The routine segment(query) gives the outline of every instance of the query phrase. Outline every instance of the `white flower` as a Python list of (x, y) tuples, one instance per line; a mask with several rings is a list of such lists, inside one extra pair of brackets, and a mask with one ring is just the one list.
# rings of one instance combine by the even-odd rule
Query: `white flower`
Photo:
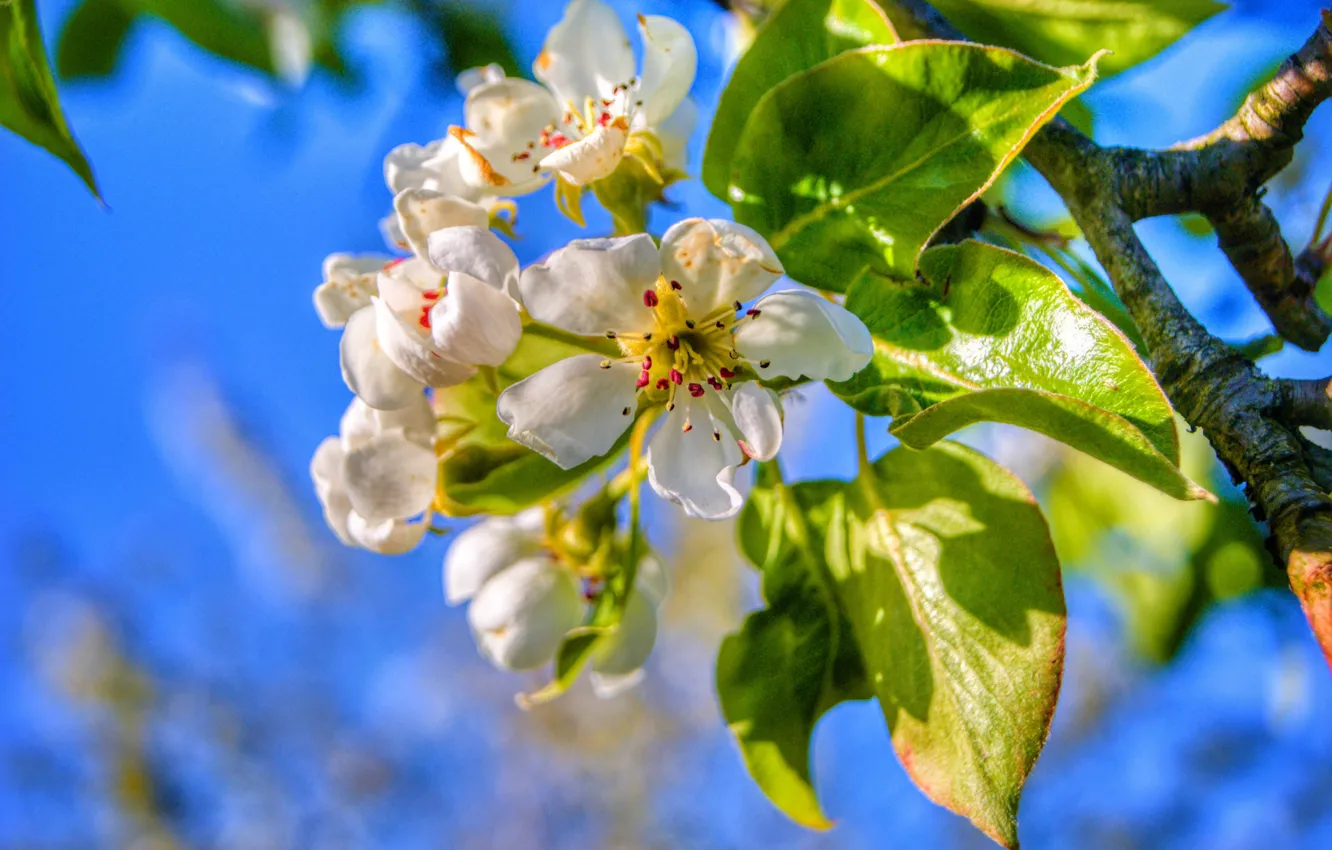
[(385, 411), (415, 404), (425, 386), (446, 387), (466, 381), (478, 366), (498, 366), (511, 354), (522, 333), (517, 294), (518, 263), (510, 248), (482, 226), (449, 224), (458, 212), (453, 198), (424, 190), (406, 190), (395, 199), (399, 219), (415, 253), (412, 257), (383, 264), (380, 258), (329, 257), (325, 270), (326, 282), (315, 291), (315, 303), (322, 320), (331, 327), (345, 324), (340, 350), (343, 377), (349, 388), (369, 406)]
[[(568, 564), (556, 558), (547, 544), (544, 508), (532, 508), (513, 517), (491, 517), (459, 533), (447, 552), (442, 569), (445, 600), (452, 606), (470, 601), (468, 617), (480, 654), (501, 669), (529, 671), (552, 662), (565, 635), (584, 621), (586, 606), (578, 578)], [(636, 684), (642, 677), (641, 669), (653, 649), (657, 630), (657, 611), (668, 590), (665, 572), (654, 558), (644, 558), (617, 631), (598, 646), (591, 660), (593, 687), (600, 696), (611, 697)]]
[(641, 73), (635, 75), (633, 49), (616, 12), (598, 0), (571, 0), (560, 23), (551, 30), (532, 70), (542, 85), (489, 72), (468, 93), (464, 109), (466, 128), (451, 128), (452, 137), (466, 148), (461, 171), (464, 180), (480, 189), (512, 197), (539, 189), (555, 171), (573, 186), (583, 186), (609, 176), (627, 153), (641, 152), (646, 159), (682, 166), (684, 141), (692, 130), (694, 112), (686, 97), (696, 72), (697, 52), (690, 33), (675, 20), (657, 16), (638, 16), (645, 49)]
[(615, 360), (584, 354), (555, 363), (502, 392), (496, 409), (514, 439), (568, 469), (607, 452), (629, 425), (641, 403), (664, 404), (669, 414), (647, 449), (649, 480), (659, 495), (680, 504), (688, 515), (713, 519), (733, 516), (742, 499), (732, 484), (734, 469), (747, 457), (765, 460), (775, 456), (783, 435), (778, 397), (752, 379), (777, 377), (845, 380), (869, 363), (873, 341), (863, 323), (845, 309), (807, 291), (780, 291), (764, 297), (746, 312), (742, 305), (759, 295), (782, 274), (781, 264), (763, 238), (748, 228), (728, 221), (689, 219), (667, 230), (659, 250), (649, 235), (577, 241), (521, 274), (522, 299), (534, 319), (580, 335), (604, 334), (617, 340), (624, 356)]
[(396, 411), (373, 410), (360, 399), (354, 399), (341, 420), (340, 436), (327, 438), (318, 446), (311, 463), (310, 472), (328, 524), (343, 543), (384, 554), (399, 554), (413, 549), (428, 530), (436, 482), (438, 462), (433, 448), (435, 417), (424, 395), (418, 395), (415, 403)]
[[(393, 148), (384, 161), (385, 181), (395, 197), (394, 210), (380, 225), (390, 247), (423, 255), (412, 238), (445, 226), (463, 225), (487, 226), (491, 213), (503, 204), (501, 200), (464, 180), (462, 172), (464, 148), (456, 139), (449, 137), (426, 145), (406, 144)], [(436, 208), (418, 212), (422, 200), (434, 200)], [(403, 195), (417, 201), (416, 206), (409, 206)], [(425, 225), (432, 221), (433, 227), (419, 226), (412, 232), (412, 224)]]

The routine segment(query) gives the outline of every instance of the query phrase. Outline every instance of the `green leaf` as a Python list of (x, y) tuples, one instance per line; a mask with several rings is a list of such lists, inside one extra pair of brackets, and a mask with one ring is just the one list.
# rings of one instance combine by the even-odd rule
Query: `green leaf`
[(516, 351), (491, 375), (480, 373), (461, 385), (436, 391), (436, 408), (443, 426), (440, 440), (450, 447), (440, 464), (439, 505), (451, 516), (466, 516), (481, 513), (508, 515), (536, 503), (565, 493), (591, 474), (603, 468), (627, 444), (627, 433), (604, 458), (596, 458), (567, 471), (540, 455), (507, 438), (505, 424), (497, 418), (495, 408), (498, 394), (506, 387), (565, 357), (594, 352), (617, 356), (606, 340), (580, 338), (534, 322), (527, 326)]
[(966, 243), (932, 248), (921, 259), (922, 284), (904, 284), (867, 274), (851, 289), (846, 306), (866, 323), (874, 337), (875, 352), (871, 365), (848, 381), (830, 386), (841, 398), (866, 415), (893, 415), (892, 433), (909, 446), (923, 449), (964, 426), (980, 421), (1004, 422), (1034, 430), (1067, 443), (1180, 499), (1211, 497), (1179, 471), (1179, 445), (1171, 407), (1146, 365), (1139, 358), (1130, 342), (1109, 322), (1072, 295), (1059, 278), (1043, 266), (1019, 254), (979, 242)]
[(1062, 675), (1065, 614), (1059, 568), (1046, 524), (1030, 493), (1012, 475), (974, 451), (948, 442), (922, 451), (901, 448), (886, 454), (854, 482), (820, 481), (787, 486), (761, 478), (740, 518), (740, 547), (762, 570), (767, 607), (749, 617), (740, 631), (726, 638), (719, 653), (717, 676), (721, 706), (752, 776), (773, 803), (802, 825), (827, 827), (809, 772), (809, 740), (820, 717), (840, 701), (877, 697), (904, 767), (929, 798), (965, 816), (1005, 846), (1016, 846), (1016, 813), (1021, 790), (1046, 738)]
[(137, 14), (127, 9), (122, 0), (86, 0), (67, 17), (60, 34), (56, 52), (56, 70), (61, 78), (68, 80), (105, 78), (112, 73), (119, 59), (129, 32)]
[(1155, 56), (1199, 24), (1226, 8), (1226, 4), (1209, 0), (932, 0), (932, 5), (974, 41), (1014, 48), (1041, 61), (1058, 65), (1077, 63), (1101, 48), (1111, 50), (1101, 65), (1106, 76), (1116, 74)]
[(832, 827), (819, 805), (810, 770), (809, 754), (814, 727), (825, 712), (839, 702), (870, 697), (849, 626), (839, 612), (829, 574), (823, 560), (823, 542), (807, 524), (805, 514), (842, 490), (841, 482), (819, 482), (787, 488), (778, 482), (762, 482), (762, 475), (739, 519), (741, 549), (764, 574), (763, 588), (768, 607), (747, 617), (740, 631), (725, 638), (720, 648), (715, 676), (723, 715), (736, 738), (749, 773), (771, 801), (793, 821), (816, 830)]
[(1017, 847), (1016, 815), (1022, 787), (1046, 739), (1061, 680), (1064, 654), (1065, 610), (1059, 567), (1044, 519), (1027, 489), (1010, 473), (974, 451), (950, 442), (919, 453), (902, 447), (886, 454), (854, 485), (848, 485), (840, 516), (835, 510), (828, 530), (828, 561), (899, 758), (917, 785), (934, 801), (966, 817), (1003, 846)]
[(706, 187), (719, 198), (726, 199), (732, 161), (747, 119), (764, 94), (783, 81), (847, 50), (872, 45), (890, 45), (898, 42), (897, 34), (881, 8), (871, 0), (788, 0), (761, 25), (750, 48), (741, 56), (721, 97), (713, 121), (702, 163), (702, 179)]
[(986, 188), (1015, 157), (1032, 134), (1095, 79), (1095, 57), (1084, 66), (1060, 69), (1038, 64), (1008, 50), (948, 42), (910, 42), (893, 47), (852, 50), (785, 81), (763, 97), (747, 123), (734, 160), (729, 196), (736, 218), (767, 236), (792, 278), (830, 291), (845, 291), (864, 270), (911, 280), (920, 252), (937, 230)]
[(184, 37), (210, 53), (271, 75), (276, 73), (271, 47), (271, 41), (264, 17), (257, 11), (217, 0), (125, 0), (145, 13), (156, 16), (174, 28)]
[(522, 71), (504, 30), (494, 13), (480, 10), (462, 2), (448, 2), (439, 7), (438, 12), (442, 35), (448, 54), (448, 64), (452, 74), (456, 75), (466, 70), (491, 64), (499, 64), (508, 76), (515, 77), (522, 76)]
[(5, 48), (0, 60), (0, 125), (63, 160), (84, 182), (95, 196), (101, 197), (89, 163), (68, 127), (59, 103), (58, 95), (45, 50), (33, 0), (0, 0), (0, 41)]

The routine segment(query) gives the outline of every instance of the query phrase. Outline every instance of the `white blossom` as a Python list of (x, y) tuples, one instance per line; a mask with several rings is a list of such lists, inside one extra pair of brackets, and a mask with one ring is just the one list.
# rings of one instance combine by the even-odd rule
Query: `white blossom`
[(669, 414), (647, 448), (648, 480), (659, 495), (681, 505), (689, 516), (718, 519), (737, 513), (742, 499), (732, 484), (734, 469), (748, 458), (773, 458), (782, 443), (781, 409), (777, 396), (752, 379), (777, 377), (846, 380), (867, 364), (873, 350), (870, 335), (860, 320), (840, 306), (806, 291), (779, 291), (760, 299), (747, 311), (743, 305), (761, 295), (783, 272), (781, 264), (763, 238), (748, 228), (728, 221), (689, 219), (667, 230), (659, 250), (649, 235), (576, 241), (552, 255), (547, 263), (526, 268), (520, 279), (521, 296), (532, 318), (577, 334), (610, 336), (618, 342), (623, 356), (606, 360), (593, 353), (564, 359), (507, 388), (498, 400), (498, 415), (509, 427), (510, 437), (569, 469), (610, 450), (642, 405), (663, 404)]
[(684, 143), (693, 128), (695, 113), (686, 96), (696, 73), (697, 51), (687, 29), (669, 17), (638, 16), (645, 50), (640, 73), (635, 74), (633, 47), (616, 13), (599, 0), (571, 0), (560, 23), (551, 30), (532, 70), (541, 84), (504, 77), (494, 69), (474, 77), (464, 107), (464, 127), (451, 128), (451, 135), (466, 151), (460, 158), (462, 179), (478, 190), (513, 197), (539, 189), (556, 171), (573, 186), (584, 186), (611, 175), (625, 155), (637, 155), (655, 170), (659, 164), (683, 168)]
[(345, 545), (358, 546), (383, 554), (399, 554), (415, 548), (429, 527), (437, 475), (437, 460), (434, 449), (435, 415), (423, 394), (413, 404), (388, 412), (371, 408), (360, 399), (354, 399), (342, 419), (339, 436), (325, 439), (315, 451), (309, 470), (328, 525)]
[(452, 198), (423, 190), (406, 190), (396, 198), (397, 218), (413, 249), (413, 257), (383, 263), (379, 257), (355, 258), (336, 254), (325, 263), (325, 282), (315, 292), (315, 304), (322, 320), (330, 327), (345, 326), (339, 352), (345, 384), (370, 407), (391, 411), (414, 404), (426, 386), (447, 387), (466, 381), (478, 366), (499, 366), (512, 352), (522, 333), (517, 295), (518, 261), (509, 248), (484, 226), (455, 223), (471, 214), (456, 206)]

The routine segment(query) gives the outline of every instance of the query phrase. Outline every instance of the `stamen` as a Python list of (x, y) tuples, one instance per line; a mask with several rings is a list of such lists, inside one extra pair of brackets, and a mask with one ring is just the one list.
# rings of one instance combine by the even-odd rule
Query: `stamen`
[(733, 349), (728, 352), (728, 356), (733, 360), (740, 360), (741, 358), (740, 354), (735, 350)]
[(652, 365), (652, 360), (651, 356), (645, 356), (642, 363), (642, 367), (645, 371), (651, 369)]
[(728, 368), (724, 367), (719, 370), (719, 374), (721, 378), (725, 380), (729, 380), (733, 378), (736, 373)]
[(673, 401), (667, 402), (666, 409), (668, 412), (672, 412), (675, 408), (675, 404)]
[(653, 334), (650, 332), (643, 334), (642, 340), (645, 342), (651, 341)]
[(669, 385), (668, 379), (664, 378), (659, 378), (655, 386), (657, 390), (666, 390)]
[(670, 283), (671, 289), (674, 291), (681, 291), (682, 287), (681, 283), (677, 280), (671, 280)]
[(685, 322), (686, 327), (691, 330), (695, 329), (696, 325), (694, 321), (687, 319)]
[(679, 341), (677, 336), (673, 335), (666, 342), (667, 347), (672, 351), (675, 351), (679, 349)]
[(653, 308), (657, 307), (659, 303), (659, 298), (655, 290), (649, 289), (644, 292), (643, 297), (643, 302), (646, 307)]
[(714, 376), (708, 376), (707, 383), (715, 390), (719, 391), (723, 389), (721, 382)]
[(682, 433), (687, 433), (691, 431), (693, 426), (691, 422), (686, 422), (682, 428)]
[(612, 365), (612, 361), (608, 359), (600, 361), (599, 367), (604, 370), (609, 370)]
[(721, 442), (721, 435), (719, 431), (715, 430), (714, 429), (713, 434), (714, 441)]
[(741, 301), (736, 300), (733, 305), (735, 312), (740, 312), (743, 306)]
[(426, 300), (432, 301), (438, 299), (441, 293), (437, 291), (422, 291), (422, 297)]
[(715, 327), (720, 330), (725, 330), (726, 326), (725, 322), (723, 320), (719, 320), (715, 322)]
[(622, 415), (627, 416), (631, 414), (631, 407), (625, 407), (622, 411)]
[(647, 386), (651, 380), (649, 372), (646, 369), (641, 372), (636, 385), (636, 389), (641, 389)]
[(683, 384), (683, 375), (678, 369), (672, 368), (669, 374), (670, 380), (677, 385)]
[(617, 339), (617, 333), (612, 330), (605, 333), (606, 338), (611, 339)]
[(758, 317), (762, 312), (758, 309), (752, 308), (746, 311), (746, 315), (750, 317)]
[(689, 383), (688, 389), (691, 397), (698, 398), (704, 395), (705, 391), (701, 385), (697, 383)]
[(771, 364), (771, 360), (763, 360), (759, 362), (759, 367), (764, 369), (769, 368)]

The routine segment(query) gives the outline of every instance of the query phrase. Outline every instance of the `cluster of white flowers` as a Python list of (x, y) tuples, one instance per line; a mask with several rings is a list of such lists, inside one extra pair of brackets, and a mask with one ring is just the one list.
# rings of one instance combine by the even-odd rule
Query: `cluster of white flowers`
[[(743, 501), (733, 475), (748, 459), (770, 460), (782, 445), (782, 407), (764, 379), (846, 380), (869, 361), (872, 341), (864, 325), (844, 308), (814, 294), (790, 289), (763, 296), (784, 270), (764, 239), (747, 227), (723, 220), (684, 219), (668, 229), (659, 242), (647, 233), (574, 241), (526, 270), (491, 227), (507, 232), (517, 212), (513, 200), (555, 179), (566, 193), (616, 177), (625, 165), (661, 186), (681, 168), (693, 110), (686, 97), (697, 62), (687, 30), (665, 17), (639, 17), (646, 54), (637, 75), (628, 38), (612, 10), (596, 0), (573, 0), (534, 65), (540, 85), (485, 68), (463, 75), (465, 124), (434, 143), (396, 147), (386, 158), (385, 177), (395, 201), (382, 229), (395, 256), (330, 256), (313, 300), (323, 323), (342, 330), (340, 357), (344, 382), (355, 395), (336, 436), (321, 443), (310, 468), (328, 523), (344, 543), (391, 555), (419, 545), (441, 505), (439, 418), (449, 415), (429, 388), (450, 388), (507, 362), (531, 323), (618, 345), (619, 357), (585, 354), (554, 362), (500, 392), (495, 411), (512, 439), (567, 469), (609, 453), (640, 414), (662, 407), (644, 458), (650, 487), (692, 516), (716, 520), (736, 515)], [(444, 573), (448, 601), (470, 600), (468, 616), (483, 655), (505, 669), (528, 669), (549, 663), (565, 634), (583, 624), (605, 576), (569, 559), (548, 524), (562, 512), (538, 507), (512, 518), (492, 518), (460, 534), (450, 547)], [(635, 587), (625, 594), (617, 631), (599, 643), (592, 662), (596, 687), (607, 693), (635, 679), (655, 640), (657, 607), (665, 594), (664, 577), (647, 557)]]

